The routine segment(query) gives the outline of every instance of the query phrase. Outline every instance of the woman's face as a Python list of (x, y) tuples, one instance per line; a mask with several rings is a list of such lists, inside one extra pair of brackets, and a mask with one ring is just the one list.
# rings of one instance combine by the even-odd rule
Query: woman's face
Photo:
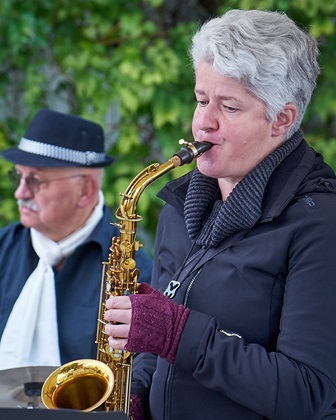
[(278, 134), (273, 128), (273, 123), (266, 118), (266, 108), (264, 104), (245, 88), (238, 80), (222, 76), (214, 70), (212, 66), (203, 60), (196, 69), (195, 93), (197, 104), (193, 119), (192, 126), (194, 140), (211, 142), (214, 146), (197, 160), (198, 169), (205, 175), (218, 178), (220, 183), (230, 185), (231, 189), (252, 169), (283, 142), (283, 136)]

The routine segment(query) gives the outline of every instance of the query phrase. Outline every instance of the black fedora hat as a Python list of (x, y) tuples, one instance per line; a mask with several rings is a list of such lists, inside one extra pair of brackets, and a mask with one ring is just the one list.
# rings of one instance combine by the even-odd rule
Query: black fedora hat
[(103, 167), (107, 166), (113, 162), (113, 158), (105, 154), (104, 147), (104, 134), (101, 126), (98, 124), (80, 117), (62, 113), (46, 109), (42, 109), (34, 116), (18, 146), (4, 151), (2, 155), (5, 159), (13, 163), (27, 166), (64, 167), (74, 166), (85, 167)]

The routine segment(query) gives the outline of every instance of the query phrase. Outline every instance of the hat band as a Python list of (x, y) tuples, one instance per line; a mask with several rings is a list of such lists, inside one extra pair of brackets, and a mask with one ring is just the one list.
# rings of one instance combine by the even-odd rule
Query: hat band
[(105, 160), (105, 154), (92, 151), (86, 151), (84, 152), (53, 145), (22, 138), (17, 148), (27, 153), (31, 153), (47, 157), (71, 162), (84, 165), (89, 165), (104, 162)]

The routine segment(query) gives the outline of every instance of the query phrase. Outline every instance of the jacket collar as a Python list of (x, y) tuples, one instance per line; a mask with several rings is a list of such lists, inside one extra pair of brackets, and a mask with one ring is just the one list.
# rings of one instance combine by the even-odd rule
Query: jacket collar
[(115, 229), (111, 223), (111, 215), (106, 205), (104, 205), (103, 210), (103, 216), (91, 234), (84, 243), (97, 242), (103, 250), (106, 250), (106, 244), (109, 244), (111, 241), (111, 236), (115, 233)]

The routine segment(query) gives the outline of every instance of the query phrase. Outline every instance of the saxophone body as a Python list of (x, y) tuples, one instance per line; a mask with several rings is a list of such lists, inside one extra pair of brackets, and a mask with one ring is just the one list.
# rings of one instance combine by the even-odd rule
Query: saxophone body
[(104, 321), (105, 301), (111, 296), (119, 296), (137, 293), (138, 278), (140, 274), (135, 261), (135, 254), (142, 246), (136, 237), (137, 223), (143, 219), (136, 212), (138, 201), (145, 188), (157, 179), (174, 168), (192, 162), (212, 146), (211, 143), (201, 142), (187, 143), (180, 139), (180, 144), (184, 145), (181, 150), (165, 163), (161, 164), (154, 163), (148, 166), (133, 179), (125, 191), (121, 194), (122, 198), (115, 215), (119, 222), (115, 224), (119, 229), (121, 235), (112, 237), (108, 261), (103, 263), (101, 291), (99, 308), (96, 340), (97, 346), (97, 360), (83, 359), (68, 363), (55, 370), (44, 382), (41, 393), (41, 397), (46, 408), (54, 409), (61, 408), (88, 411), (98, 410), (123, 412), (129, 416), (133, 354), (125, 350), (121, 351), (110, 347), (104, 329), (106, 322)]

